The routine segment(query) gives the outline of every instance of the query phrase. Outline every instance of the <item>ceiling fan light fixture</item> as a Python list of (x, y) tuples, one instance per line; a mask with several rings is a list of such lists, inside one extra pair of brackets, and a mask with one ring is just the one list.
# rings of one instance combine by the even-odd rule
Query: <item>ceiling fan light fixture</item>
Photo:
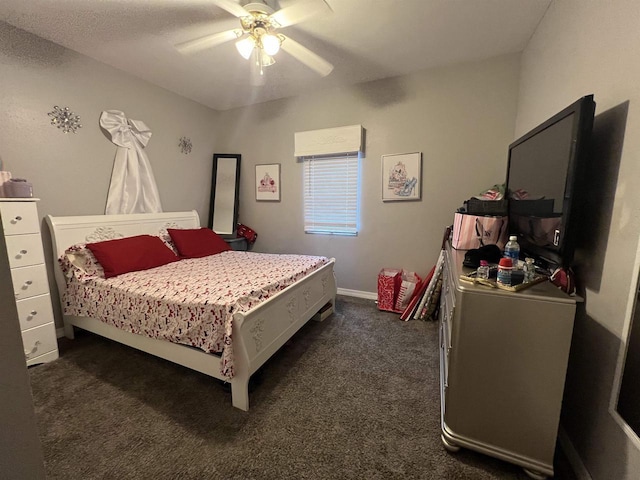
[(268, 33), (261, 36), (261, 43), (263, 48), (267, 55), (272, 56), (279, 52), (281, 42), (280, 38), (276, 35)]
[(251, 56), (253, 50), (256, 45), (255, 39), (251, 35), (236, 42), (235, 46), (242, 57), (248, 60)]
[(261, 57), (261, 63), (263, 67), (271, 66), (275, 63), (275, 59), (264, 51), (262, 51)]

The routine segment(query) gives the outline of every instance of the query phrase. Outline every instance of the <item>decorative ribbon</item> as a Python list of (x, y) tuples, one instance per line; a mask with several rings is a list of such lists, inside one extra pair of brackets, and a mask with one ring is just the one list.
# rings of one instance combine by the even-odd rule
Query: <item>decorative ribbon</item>
[(154, 176), (147, 156), (144, 150), (152, 134), (148, 127), (141, 121), (126, 118), (123, 112), (115, 110), (102, 111), (99, 124), (111, 135), (111, 140), (117, 147), (105, 211), (105, 214), (152, 213), (163, 212)]

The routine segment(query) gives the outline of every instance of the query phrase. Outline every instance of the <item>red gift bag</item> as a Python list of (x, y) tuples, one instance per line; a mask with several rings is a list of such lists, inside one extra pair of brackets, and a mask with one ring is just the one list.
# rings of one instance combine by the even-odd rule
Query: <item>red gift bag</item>
[(480, 248), (485, 245), (494, 244), (503, 250), (508, 238), (508, 217), (504, 216), (481, 216), (459, 213), (455, 213), (452, 240), (452, 247), (459, 250), (467, 250)]
[(394, 311), (399, 312), (403, 312), (408, 305), (414, 294), (421, 280), (419, 276), (414, 272), (408, 272), (403, 270), (401, 274), (401, 281), (394, 305)]
[(377, 287), (378, 289), (378, 307), (380, 310), (393, 311), (396, 299), (399, 292), (402, 279), (402, 270), (398, 269), (383, 268), (378, 275)]

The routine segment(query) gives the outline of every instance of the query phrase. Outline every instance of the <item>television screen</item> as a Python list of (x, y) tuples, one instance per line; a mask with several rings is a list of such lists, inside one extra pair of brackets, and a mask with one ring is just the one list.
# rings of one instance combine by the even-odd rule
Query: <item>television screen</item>
[(509, 227), (510, 235), (517, 235), (521, 248), (521, 256), (534, 257), (538, 266), (550, 270), (559, 266), (568, 267), (573, 260), (576, 230), (579, 213), (582, 179), (595, 108), (592, 94), (578, 100), (520, 138), (510, 145), (507, 176)]

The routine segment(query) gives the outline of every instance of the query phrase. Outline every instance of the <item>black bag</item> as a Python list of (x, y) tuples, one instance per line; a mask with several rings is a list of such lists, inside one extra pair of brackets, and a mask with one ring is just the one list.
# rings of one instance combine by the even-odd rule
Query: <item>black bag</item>
[(497, 264), (502, 256), (502, 251), (496, 244), (489, 244), (476, 249), (472, 249), (467, 251), (463, 262), (463, 266), (473, 268), (478, 268), (481, 260), (485, 260), (491, 264)]

